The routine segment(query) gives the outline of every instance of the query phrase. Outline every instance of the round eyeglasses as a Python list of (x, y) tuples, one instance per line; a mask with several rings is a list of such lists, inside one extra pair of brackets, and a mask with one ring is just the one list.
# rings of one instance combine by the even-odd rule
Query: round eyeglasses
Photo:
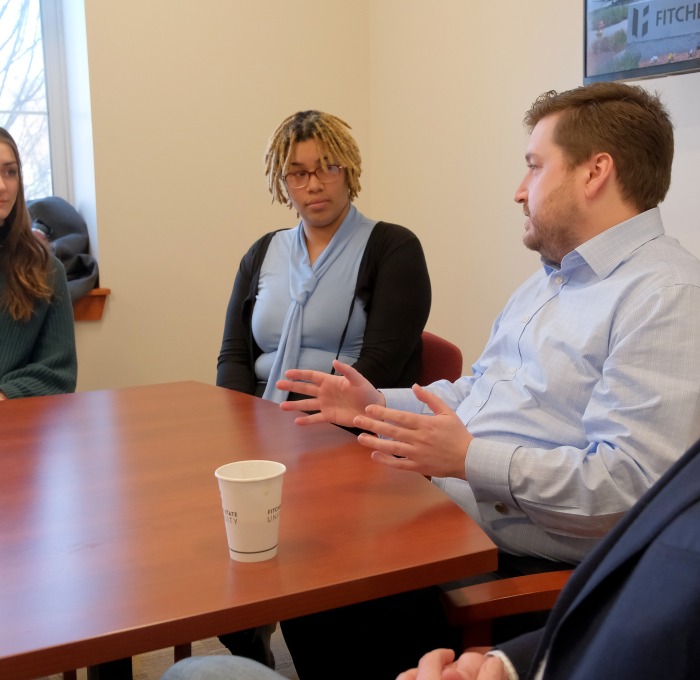
[(299, 170), (286, 174), (283, 178), (287, 186), (294, 189), (300, 189), (306, 187), (309, 183), (311, 175), (315, 175), (318, 180), (323, 184), (335, 182), (340, 177), (343, 166), (332, 164), (328, 164), (325, 169), (320, 167), (313, 171)]

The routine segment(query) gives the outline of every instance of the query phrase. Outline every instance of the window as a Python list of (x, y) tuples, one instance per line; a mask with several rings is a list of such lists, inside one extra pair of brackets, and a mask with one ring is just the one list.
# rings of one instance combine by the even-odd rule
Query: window
[(52, 195), (60, 195), (71, 201), (72, 197), (68, 148), (70, 144), (67, 129), (67, 105), (60, 0), (0, 0), (0, 126), (5, 127), (15, 139), (22, 157), (26, 196), (27, 200)]

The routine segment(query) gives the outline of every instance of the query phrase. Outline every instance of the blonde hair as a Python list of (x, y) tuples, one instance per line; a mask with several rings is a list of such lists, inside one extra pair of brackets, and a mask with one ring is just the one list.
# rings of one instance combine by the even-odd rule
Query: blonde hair
[(284, 174), (295, 143), (314, 139), (320, 150), (322, 166), (325, 170), (327, 164), (326, 157), (331, 158), (332, 162), (343, 167), (348, 185), (350, 202), (354, 200), (360, 191), (361, 158), (358, 146), (349, 132), (350, 126), (343, 120), (330, 114), (314, 110), (298, 112), (286, 118), (273, 133), (268, 143), (264, 158), (265, 166), (265, 174), (268, 179), (268, 187), (274, 201), (292, 207), (284, 182)]

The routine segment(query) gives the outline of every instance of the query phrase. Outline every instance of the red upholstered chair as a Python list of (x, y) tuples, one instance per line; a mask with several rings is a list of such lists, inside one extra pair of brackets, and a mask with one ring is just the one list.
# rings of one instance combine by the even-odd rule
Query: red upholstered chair
[(463, 357), (460, 348), (452, 342), (425, 330), (422, 334), (422, 368), (418, 382), (422, 387), (441, 379), (454, 381), (462, 376)]
[[(572, 572), (568, 570), (516, 577), (483, 583), (443, 592), (443, 603), (450, 623), (462, 631), (462, 641), (464, 648), (490, 646), (492, 623), (497, 618), (519, 614), (550, 610)], [(422, 357), (423, 364), (418, 384), (426, 385), (441, 379), (456, 380), (462, 376), (463, 359), (461, 351), (454, 343), (425, 330), (422, 335), (423, 344)]]

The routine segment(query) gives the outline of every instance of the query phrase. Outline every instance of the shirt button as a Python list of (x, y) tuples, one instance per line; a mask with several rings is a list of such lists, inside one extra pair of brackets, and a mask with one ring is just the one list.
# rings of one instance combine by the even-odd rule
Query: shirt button
[(505, 504), (499, 502), (497, 503), (496, 503), (494, 507), (496, 511), (500, 514), (504, 515), (508, 514), (508, 509)]
[(508, 370), (510, 374), (515, 374), (516, 372), (516, 368), (514, 367), (510, 367)]
[(558, 275), (555, 280), (557, 284), (561, 285), (562, 284), (564, 280), (562, 276)]

